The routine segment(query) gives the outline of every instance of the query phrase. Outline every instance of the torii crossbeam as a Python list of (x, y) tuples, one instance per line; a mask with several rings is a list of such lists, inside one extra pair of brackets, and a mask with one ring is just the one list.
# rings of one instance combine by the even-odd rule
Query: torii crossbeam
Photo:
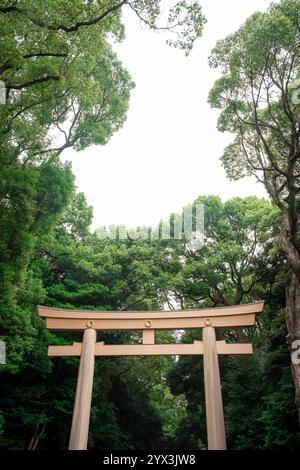
[[(215, 328), (232, 328), (254, 326), (256, 314), (262, 312), (264, 303), (259, 302), (250, 304), (195, 310), (183, 310), (163, 312), (139, 312), (119, 311), (115, 312), (70, 310), (38, 306), (38, 312), (40, 316), (46, 318), (46, 327), (51, 330), (84, 331), (82, 343), (76, 343), (66, 346), (48, 346), (48, 356), (80, 356), (80, 362), (74, 407), (69, 450), (83, 450), (87, 448), (87, 444), (92, 394), (95, 356), (120, 356), (129, 355), (133, 356), (164, 355), (203, 355), (207, 430), (209, 450), (226, 450), (226, 441), (218, 355), (252, 354), (252, 344), (240, 343), (228, 343), (216, 340)], [(179, 330), (181, 329), (203, 329), (202, 341), (195, 341), (191, 344), (155, 344), (155, 330)], [(103, 342), (96, 342), (97, 331), (121, 330), (137, 330), (143, 332), (143, 344), (125, 345), (107, 345)]]

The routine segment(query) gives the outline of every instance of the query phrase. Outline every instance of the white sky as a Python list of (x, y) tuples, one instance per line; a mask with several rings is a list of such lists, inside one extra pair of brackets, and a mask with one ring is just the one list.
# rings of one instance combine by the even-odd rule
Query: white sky
[(187, 59), (182, 52), (166, 45), (166, 36), (142, 29), (135, 15), (125, 11), (126, 40), (116, 47), (119, 57), (129, 71), (137, 86), (132, 93), (127, 120), (122, 129), (114, 135), (106, 146), (94, 146), (79, 153), (69, 149), (63, 157), (71, 160), (78, 190), (84, 192), (90, 205), (94, 208), (93, 228), (113, 224), (125, 224), (128, 228), (140, 225), (156, 225), (161, 218), (166, 219), (171, 212), (179, 212), (184, 205), (192, 202), (200, 195), (219, 194), (223, 200), (236, 196), (255, 195), (259, 197), (265, 197), (264, 188), (253, 179), (246, 179), (236, 182), (228, 181), (219, 159), (225, 146), (232, 140), (232, 136), (219, 133), (216, 128), (218, 112), (211, 109), (207, 102), (208, 93), (219, 73), (208, 66), (208, 57), (217, 40), (235, 31), (255, 11), (266, 11), (270, 0), (199, 0), (208, 21), (205, 26), (203, 36), (197, 42), (192, 53)]

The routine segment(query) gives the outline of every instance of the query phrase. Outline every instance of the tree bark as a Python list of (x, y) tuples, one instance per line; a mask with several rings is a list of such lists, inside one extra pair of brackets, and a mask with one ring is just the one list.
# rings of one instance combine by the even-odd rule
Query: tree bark
[[(279, 243), (280, 247), (291, 267), (293, 272), (294, 272), (300, 282), (300, 255), (298, 247), (294, 241), (297, 237), (297, 232), (293, 233), (292, 232), (288, 214), (286, 212), (283, 216), (281, 223), (281, 227), (279, 239)], [(297, 225), (298, 227), (298, 220)]]

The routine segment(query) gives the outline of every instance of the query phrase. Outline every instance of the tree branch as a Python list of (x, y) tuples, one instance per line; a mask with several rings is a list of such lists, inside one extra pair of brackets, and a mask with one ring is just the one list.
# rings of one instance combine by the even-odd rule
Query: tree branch
[(48, 24), (42, 20), (37, 18), (34, 12), (31, 12), (27, 10), (14, 6), (4, 8), (0, 8), (0, 12), (5, 13), (18, 13), (24, 15), (29, 20), (37, 26), (40, 27), (55, 31), (61, 30), (67, 33), (76, 32), (79, 28), (87, 26), (92, 26), (104, 20), (107, 16), (121, 8), (123, 5), (128, 3), (128, 0), (122, 0), (122, 1), (114, 5), (101, 14), (96, 17), (89, 20), (80, 21), (70, 26), (68, 26), (61, 24)]
[(59, 76), (51, 75), (46, 75), (46, 76), (30, 81), (26, 83), (14, 85), (7, 85), (7, 90), (11, 90), (16, 89), (14, 90), (19, 90), (33, 86), (37, 84), (52, 80), (57, 81), (61, 80)]

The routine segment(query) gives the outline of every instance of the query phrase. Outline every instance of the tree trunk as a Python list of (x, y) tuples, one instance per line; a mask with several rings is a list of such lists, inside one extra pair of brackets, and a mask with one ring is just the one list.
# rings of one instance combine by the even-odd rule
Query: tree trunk
[[(295, 273), (292, 274), (290, 285), (286, 290), (286, 319), (288, 334), (287, 338), (291, 351), (293, 341), (300, 340), (300, 283)], [(295, 392), (295, 403), (297, 408), (298, 414), (299, 426), (300, 424), (300, 364), (294, 364), (292, 361), (291, 366), (291, 370), (294, 384)]]
[[(291, 353), (293, 348), (293, 342), (300, 339), (300, 255), (297, 237), (297, 229), (299, 224), (298, 220), (291, 221), (292, 216), (287, 210), (282, 216), (280, 233), (279, 238), (279, 245), (287, 260), (292, 270), (290, 285), (286, 290), (286, 321), (288, 334), (287, 337), (288, 342)], [(291, 361), (291, 370), (295, 391), (295, 403), (297, 408), (299, 425), (300, 425), (300, 364), (296, 364)]]

